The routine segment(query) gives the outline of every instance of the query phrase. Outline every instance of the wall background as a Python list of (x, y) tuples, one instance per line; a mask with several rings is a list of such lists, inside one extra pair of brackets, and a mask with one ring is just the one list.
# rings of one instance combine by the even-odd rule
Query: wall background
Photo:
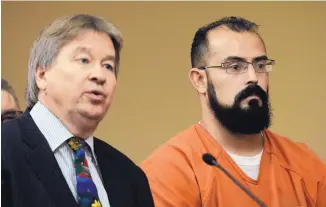
[(30, 49), (34, 40), (42, 28), (60, 16), (76, 13), (87, 13), (104, 17), (112, 21), (123, 32), (125, 44), (122, 54), (121, 70), (115, 100), (106, 117), (98, 128), (96, 135), (125, 153), (138, 164), (156, 148), (178, 132), (199, 120), (200, 116), (200, 109), (197, 96), (188, 79), (188, 73), (190, 66), (190, 47), (194, 33), (201, 26), (221, 17), (231, 15), (241, 16), (257, 22), (261, 27), (261, 33), (266, 43), (269, 57), (276, 60), (276, 67), (270, 76), (270, 85), (271, 101), (274, 113), (272, 130), (293, 140), (306, 143), (326, 162), (326, 105), (326, 66), (325, 62), (326, 34), (326, 2), (93, 2), (1, 2), (2, 6), (2, 76), (10, 81), (20, 99), (20, 103), (24, 107), (24, 93), (27, 82), (27, 66)]

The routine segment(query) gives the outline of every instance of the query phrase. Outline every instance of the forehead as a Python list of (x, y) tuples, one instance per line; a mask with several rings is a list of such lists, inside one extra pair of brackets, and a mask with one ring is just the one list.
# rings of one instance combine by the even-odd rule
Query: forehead
[(5, 90), (1, 90), (1, 108), (4, 109), (9, 109), (13, 108), (12, 109), (16, 108), (16, 104), (14, 99), (12, 95), (6, 91)]
[(253, 58), (261, 56), (266, 55), (265, 45), (261, 39), (256, 33), (250, 32), (235, 32), (223, 27), (219, 27), (219, 28), (209, 31), (207, 36), (209, 44), (209, 59), (215, 59), (213, 60), (221, 61), (226, 58), (232, 56), (242, 57), (248, 61), (251, 61)]
[(87, 31), (84, 31), (73, 39), (73, 40), (66, 44), (61, 50), (63, 51), (76, 53), (81, 52), (90, 52), (105, 55), (115, 56), (115, 50), (114, 45), (112, 40), (106, 33), (93, 31)]
[(1, 90), (1, 100), (9, 101), (13, 101), (14, 99), (10, 93), (4, 90)]

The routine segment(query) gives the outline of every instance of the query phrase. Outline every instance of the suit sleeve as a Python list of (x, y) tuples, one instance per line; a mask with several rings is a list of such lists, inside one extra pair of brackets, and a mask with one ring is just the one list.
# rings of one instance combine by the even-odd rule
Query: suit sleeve
[(1, 133), (1, 148), (2, 146), (1, 155), (1, 206), (8, 207), (12, 207), (13, 205), (12, 192), (12, 178), (9, 164), (12, 162), (8, 159), (11, 157), (10, 155), (13, 150), (12, 149), (10, 145), (10, 143), (12, 140), (8, 138), (7, 134), (4, 129), (3, 129)]
[(12, 207), (13, 205), (12, 195), (11, 188), (11, 180), (9, 171), (7, 171), (2, 165), (1, 176), (1, 206), (6, 207)]
[(136, 193), (135, 191), (137, 198), (137, 207), (154, 207), (154, 203), (148, 180), (144, 172), (138, 166), (137, 169), (137, 178), (135, 175), (136, 181)]

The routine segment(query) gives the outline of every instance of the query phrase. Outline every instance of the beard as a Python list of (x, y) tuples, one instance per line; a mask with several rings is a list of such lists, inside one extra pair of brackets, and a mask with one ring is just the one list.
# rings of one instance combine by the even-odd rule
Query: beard
[[(233, 105), (227, 106), (219, 102), (216, 95), (214, 87), (209, 77), (208, 79), (208, 95), (209, 103), (210, 107), (213, 112), (216, 119), (228, 130), (234, 133), (239, 134), (256, 134), (260, 132), (264, 129), (269, 127), (271, 123), (271, 117), (272, 115), (270, 107), (268, 91), (267, 89), (267, 93), (259, 86), (255, 84), (251, 84), (246, 88), (238, 93), (235, 97)], [(241, 107), (241, 101), (252, 95), (254, 95), (261, 99), (262, 103), (260, 106), (258, 100), (254, 99), (248, 102), (248, 107), (245, 108)]]

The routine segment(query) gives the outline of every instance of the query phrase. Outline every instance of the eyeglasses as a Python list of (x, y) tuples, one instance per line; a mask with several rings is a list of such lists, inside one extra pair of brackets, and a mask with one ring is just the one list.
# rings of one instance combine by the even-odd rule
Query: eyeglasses
[(267, 59), (268, 60), (261, 60), (251, 63), (252, 62), (240, 61), (231, 61), (222, 63), (220, 66), (208, 66), (200, 67), (197, 69), (205, 70), (209, 68), (221, 68), (225, 70), (226, 70), (227, 73), (232, 74), (239, 74), (244, 73), (248, 70), (248, 66), (251, 64), (254, 68), (257, 73), (264, 73), (271, 72), (273, 69), (274, 64), (275, 66), (275, 60), (271, 60)]
[(23, 113), (22, 111), (12, 110), (7, 110), (3, 112), (2, 111), (1, 118), (1, 123), (4, 123), (17, 118), (21, 116)]

